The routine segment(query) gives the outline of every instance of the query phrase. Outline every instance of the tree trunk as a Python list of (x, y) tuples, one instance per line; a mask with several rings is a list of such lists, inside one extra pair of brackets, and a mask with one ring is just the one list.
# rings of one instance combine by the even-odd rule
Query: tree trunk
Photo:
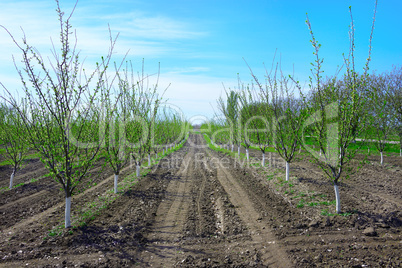
[(67, 228), (71, 227), (71, 217), (70, 219), (71, 211), (71, 196), (67, 197), (66, 196), (65, 203), (66, 201), (65, 210), (65, 228)]
[(340, 200), (339, 187), (337, 182), (335, 180), (334, 183), (334, 188), (336, 200), (336, 213), (340, 214), (341, 212), (341, 205)]
[(13, 181), (16, 171), (14, 168), (13, 171), (10, 177), (10, 180), (9, 189), (12, 189), (13, 185)]
[(231, 147), (231, 152), (235, 151), (234, 150), (234, 144), (232, 144)]
[(238, 146), (238, 155), (240, 158), (240, 154), (241, 146)]
[(265, 164), (265, 152), (263, 152), (262, 155), (262, 165), (264, 168)]
[(114, 193), (117, 194), (118, 179), (118, 176), (120, 175), (116, 174), (114, 176)]
[(139, 177), (140, 177), (140, 164), (137, 164), (136, 167), (136, 176)]
[(151, 157), (149, 153), (148, 156), (148, 166), (151, 167)]
[(383, 153), (381, 150), (380, 154), (381, 156), (381, 160), (380, 161), (382, 167), (383, 164)]
[(248, 162), (249, 160), (249, 150), (250, 149), (246, 148), (246, 156)]
[(289, 181), (289, 175), (290, 171), (289, 162), (286, 161), (286, 181)]

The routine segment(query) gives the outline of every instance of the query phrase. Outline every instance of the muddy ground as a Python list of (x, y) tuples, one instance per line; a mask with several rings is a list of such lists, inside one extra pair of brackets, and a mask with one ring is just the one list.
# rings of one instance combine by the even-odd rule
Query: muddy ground
[[(308, 159), (300, 159), (291, 164), (292, 188), (282, 182), (283, 164), (275, 153), (271, 156), (277, 161), (270, 167), (247, 166), (244, 161), (206, 148), (203, 137), (198, 134), (191, 134), (184, 147), (166, 157), (145, 176), (139, 179), (133, 186), (122, 192), (93, 220), (88, 222), (86, 226), (65, 230), (59, 235), (49, 236), (49, 230), (63, 222), (64, 199), (57, 184), (46, 177), (26, 184), (0, 194), (0, 267), (240, 267), (400, 267), (402, 263), (402, 227), (401, 200), (402, 158), (388, 156), (385, 167), (379, 166), (375, 157), (356, 174), (342, 182), (340, 189), (344, 216), (332, 215), (333, 205), (315, 205), (321, 202), (332, 201), (334, 197), (332, 185)], [(102, 169), (100, 164), (92, 172), (91, 180), (98, 182), (91, 187), (82, 186), (81, 192), (73, 197), (72, 210), (92, 201), (113, 187), (113, 176), (109, 169)], [(41, 176), (40, 164), (31, 170), (28, 163), (26, 172), (38, 171), (34, 176)], [(7, 185), (8, 175), (1, 171), (0, 184)], [(128, 166), (120, 177), (128, 176), (135, 171)], [(252, 159), (260, 158), (260, 152), (254, 149), (251, 153)]]

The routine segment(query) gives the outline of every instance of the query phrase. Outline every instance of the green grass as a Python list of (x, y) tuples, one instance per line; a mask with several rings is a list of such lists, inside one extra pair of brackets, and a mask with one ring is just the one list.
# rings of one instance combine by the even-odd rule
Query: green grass
[(300, 199), (297, 205), (295, 206), (298, 208), (303, 208), (304, 207), (306, 203), (304, 199)]
[[(363, 154), (368, 154), (368, 149), (370, 149), (370, 154), (376, 153), (380, 153), (379, 152), (374, 142), (366, 142), (358, 141), (355, 143), (350, 144), (348, 148), (351, 149), (355, 150), (359, 150), (358, 153)], [(385, 144), (385, 147), (384, 152), (387, 153), (394, 153), (399, 154), (400, 150), (400, 144)], [(314, 145), (317, 151), (319, 151), (318, 146), (318, 142), (316, 138), (314, 137), (305, 137), (305, 144), (310, 146)], [(399, 140), (398, 136), (396, 139), (388, 139), (391, 140), (399, 141)]]
[(333, 216), (337, 214), (331, 213), (330, 213), (328, 209), (324, 209), (321, 211), (321, 215), (324, 216)]
[(340, 214), (328, 212), (330, 211), (328, 209), (324, 209), (321, 211), (321, 215), (324, 216), (340, 216), (347, 217), (356, 213), (356, 211), (348, 212), (340, 213)]

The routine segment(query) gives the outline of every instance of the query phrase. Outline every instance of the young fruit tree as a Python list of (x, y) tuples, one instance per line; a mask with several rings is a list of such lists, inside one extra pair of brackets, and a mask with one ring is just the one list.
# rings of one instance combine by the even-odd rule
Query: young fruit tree
[[(0, 105), (0, 143), (4, 148), (5, 151), (3, 155), (5, 159), (9, 161), (12, 168), (12, 172), (10, 178), (9, 188), (12, 189), (15, 176), (17, 172), (20, 168), (29, 150), (29, 142), (26, 137), (27, 137), (26, 129), (23, 123), (23, 117), (19, 114), (17, 110), (13, 108), (8, 106), (2, 102)], [(26, 116), (25, 102), (21, 102), (19, 106), (22, 113)]]
[(225, 90), (226, 94), (226, 105), (224, 100), (221, 96), (218, 100), (217, 103), (219, 111), (224, 115), (225, 119), (225, 124), (229, 127), (230, 131), (230, 135), (231, 151), (233, 152), (235, 143), (237, 145), (238, 155), (240, 157), (240, 150), (241, 144), (240, 131), (237, 126), (239, 119), (239, 94), (231, 89), (229, 92)]
[[(118, 179), (121, 169), (126, 165), (127, 165), (130, 158), (130, 153), (127, 146), (126, 141), (125, 123), (129, 113), (126, 102), (119, 100), (124, 98), (125, 91), (124, 93), (121, 89), (122, 83), (120, 80), (117, 92), (111, 92), (111, 86), (103, 86), (101, 89), (103, 108), (103, 117), (102, 128), (105, 132), (104, 146), (106, 153), (108, 162), (114, 173), (114, 193), (118, 193)], [(108, 81), (103, 85), (109, 85)], [(118, 68), (116, 68), (116, 72), (118, 75)], [(111, 84), (113, 84), (112, 80)]]
[(266, 85), (264, 86), (261, 84), (250, 68), (251, 74), (254, 80), (257, 84), (259, 88), (261, 97), (264, 107), (267, 107), (266, 112), (266, 117), (270, 118), (272, 131), (270, 134), (271, 136), (273, 146), (278, 153), (285, 162), (286, 174), (286, 181), (289, 181), (290, 171), (290, 164), (293, 159), (299, 143), (299, 138), (301, 134), (303, 119), (303, 103), (295, 98), (293, 91), (294, 87), (291, 80), (283, 75), (283, 74), (279, 69), (278, 71), (278, 64), (277, 67), (269, 72), (266, 69)]
[(239, 108), (239, 118), (237, 126), (239, 132), (240, 132), (239, 136), (246, 151), (246, 158), (249, 162), (249, 150), (252, 144), (252, 143), (260, 141), (261, 148), (263, 148), (263, 155), (267, 145), (265, 144), (269, 141), (262, 142), (263, 137), (268, 133), (268, 124), (262, 114), (262, 110), (266, 109), (259, 103), (254, 101), (253, 96), (248, 94), (251, 92), (250, 86), (246, 86), (241, 82), (238, 76), (238, 89), (240, 93), (239, 96), (239, 101), (241, 108)]
[(7, 101), (20, 115), (27, 133), (26, 137), (31, 145), (40, 155), (41, 160), (45, 165), (53, 179), (60, 183), (65, 194), (65, 228), (71, 227), (71, 200), (74, 190), (83, 179), (96, 160), (101, 147), (103, 137), (99, 135), (96, 127), (100, 125), (100, 113), (93, 107), (100, 106), (97, 101), (108, 64), (110, 60), (116, 39), (110, 38), (110, 48), (106, 57), (102, 59), (101, 64), (97, 64), (95, 70), (91, 73), (87, 74), (80, 63), (79, 54), (76, 49), (76, 40), (70, 21), (75, 8), (65, 20), (65, 13), (61, 11), (58, 0), (56, 1), (60, 27), (60, 51), (53, 45), (52, 53), (55, 59), (49, 63), (43, 59), (39, 51), (30, 45), (24, 36), (21, 44), (16, 41), (13, 36), (9, 33), (15, 44), (22, 51), (22, 61), (25, 66), (21, 69), (15, 64), (21, 79), (30, 114), (28, 116), (21, 108), (12, 93), (4, 87), (7, 94)]
[(392, 106), (395, 114), (394, 114), (396, 121), (396, 130), (398, 134), (400, 143), (400, 156), (402, 156), (402, 66), (394, 66), (393, 70), (386, 75), (387, 89), (387, 98), (389, 102)]
[[(272, 133), (270, 129), (271, 122), (270, 113), (270, 107), (263, 102), (253, 86), (240, 93), (240, 99), (242, 107), (242, 123), (243, 127), (242, 132), (244, 132), (245, 138), (248, 143), (258, 147), (261, 151), (262, 157), (261, 165), (265, 167), (265, 154), (272, 140)], [(247, 159), (249, 158), (247, 150)]]
[(368, 130), (368, 136), (375, 146), (380, 153), (380, 164), (383, 165), (384, 161), (383, 154), (387, 144), (388, 140), (392, 133), (395, 127), (396, 120), (395, 116), (395, 112), (390, 101), (388, 100), (387, 95), (387, 90), (388, 92), (386, 77), (385, 75), (374, 75), (374, 74), (370, 76), (368, 91), (370, 101), (369, 106), (370, 121), (371, 123), (367, 130)]
[(320, 150), (320, 154), (308, 147), (302, 138), (304, 148), (310, 153), (317, 164), (333, 182), (336, 200), (336, 213), (341, 213), (341, 206), (339, 188), (339, 183), (343, 176), (341, 174), (351, 172), (355, 163), (348, 165), (355, 156), (358, 147), (350, 147), (351, 143), (365, 132), (367, 118), (367, 114), (364, 108), (367, 101), (364, 91), (366, 90), (368, 81), (368, 68), (370, 60), (372, 35), (375, 21), (376, 7), (374, 13), (373, 24), (369, 41), (369, 55), (367, 59), (363, 74), (359, 75), (355, 69), (354, 46), (354, 28), (351, 7), (350, 9), (351, 20), (350, 35), (350, 46), (349, 57), (344, 57), (346, 72), (340, 81), (335, 77), (323, 82), (322, 73), (322, 66), (323, 60), (319, 57), (318, 53), (321, 46), (315, 39), (308, 16), (306, 22), (310, 31), (311, 37), (311, 42), (314, 48), (314, 54), (316, 58), (313, 64), (314, 71), (312, 71), (315, 82), (310, 77), (310, 85), (313, 97), (313, 101), (307, 101), (303, 94), (300, 84), (297, 84), (305, 105), (309, 114), (303, 125), (303, 129), (309, 127), (310, 133), (317, 142)]
[(157, 91), (158, 87), (159, 71), (157, 82), (153, 87), (149, 88), (149, 76), (145, 75), (143, 67), (136, 82), (134, 73), (131, 67), (131, 72), (126, 69), (119, 77), (119, 83), (121, 91), (123, 92), (121, 101), (127, 105), (127, 119), (124, 124), (127, 139), (126, 140), (126, 144), (131, 150), (132, 159), (136, 165), (136, 176), (140, 178), (141, 165), (145, 158), (150, 152), (153, 143), (152, 138), (152, 129), (156, 120), (157, 114), (162, 98)]
[[(224, 117), (215, 116), (208, 124), (208, 125), (210, 132), (210, 137), (211, 141), (220, 147), (224, 149), (229, 149), (228, 146), (230, 142), (231, 137), (230, 130), (230, 126), (229, 128), (226, 121)], [(203, 129), (205, 125), (203, 125), (202, 129)]]

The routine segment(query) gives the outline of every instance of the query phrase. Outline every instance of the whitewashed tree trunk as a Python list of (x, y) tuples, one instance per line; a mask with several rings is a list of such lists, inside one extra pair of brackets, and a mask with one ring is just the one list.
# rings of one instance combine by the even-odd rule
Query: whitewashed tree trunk
[(337, 184), (337, 182), (334, 182), (334, 188), (336, 200), (336, 213), (341, 213), (341, 204), (340, 200), (339, 187)]
[(299, 151), (299, 155), (301, 152), (301, 146), (300, 144)]
[(262, 155), (262, 165), (264, 168), (265, 164), (265, 152), (263, 152)]
[(140, 177), (140, 166), (141, 165), (137, 164), (136, 169), (136, 176), (139, 177)]
[(118, 176), (120, 175), (115, 174), (114, 177), (114, 193), (117, 194), (118, 179)]
[(246, 156), (248, 162), (249, 160), (249, 150), (250, 149), (246, 148)]
[(65, 228), (67, 228), (71, 227), (71, 217), (70, 219), (71, 211), (71, 195), (70, 197), (66, 197), (65, 202), (66, 202), (65, 207)]
[(381, 157), (381, 161), (380, 162), (382, 166), (383, 164), (383, 152), (380, 152)]
[(286, 181), (289, 181), (289, 175), (290, 171), (289, 162), (286, 162)]
[(13, 170), (12, 175), (11, 173), (10, 180), (9, 189), (12, 189), (13, 185), (13, 181), (15, 174), (15, 170)]
[(148, 166), (151, 167), (151, 157), (149, 153), (148, 156)]
[(231, 147), (231, 152), (235, 151), (234, 150), (234, 144), (232, 144)]
[(238, 156), (240, 157), (241, 146), (238, 146)]

